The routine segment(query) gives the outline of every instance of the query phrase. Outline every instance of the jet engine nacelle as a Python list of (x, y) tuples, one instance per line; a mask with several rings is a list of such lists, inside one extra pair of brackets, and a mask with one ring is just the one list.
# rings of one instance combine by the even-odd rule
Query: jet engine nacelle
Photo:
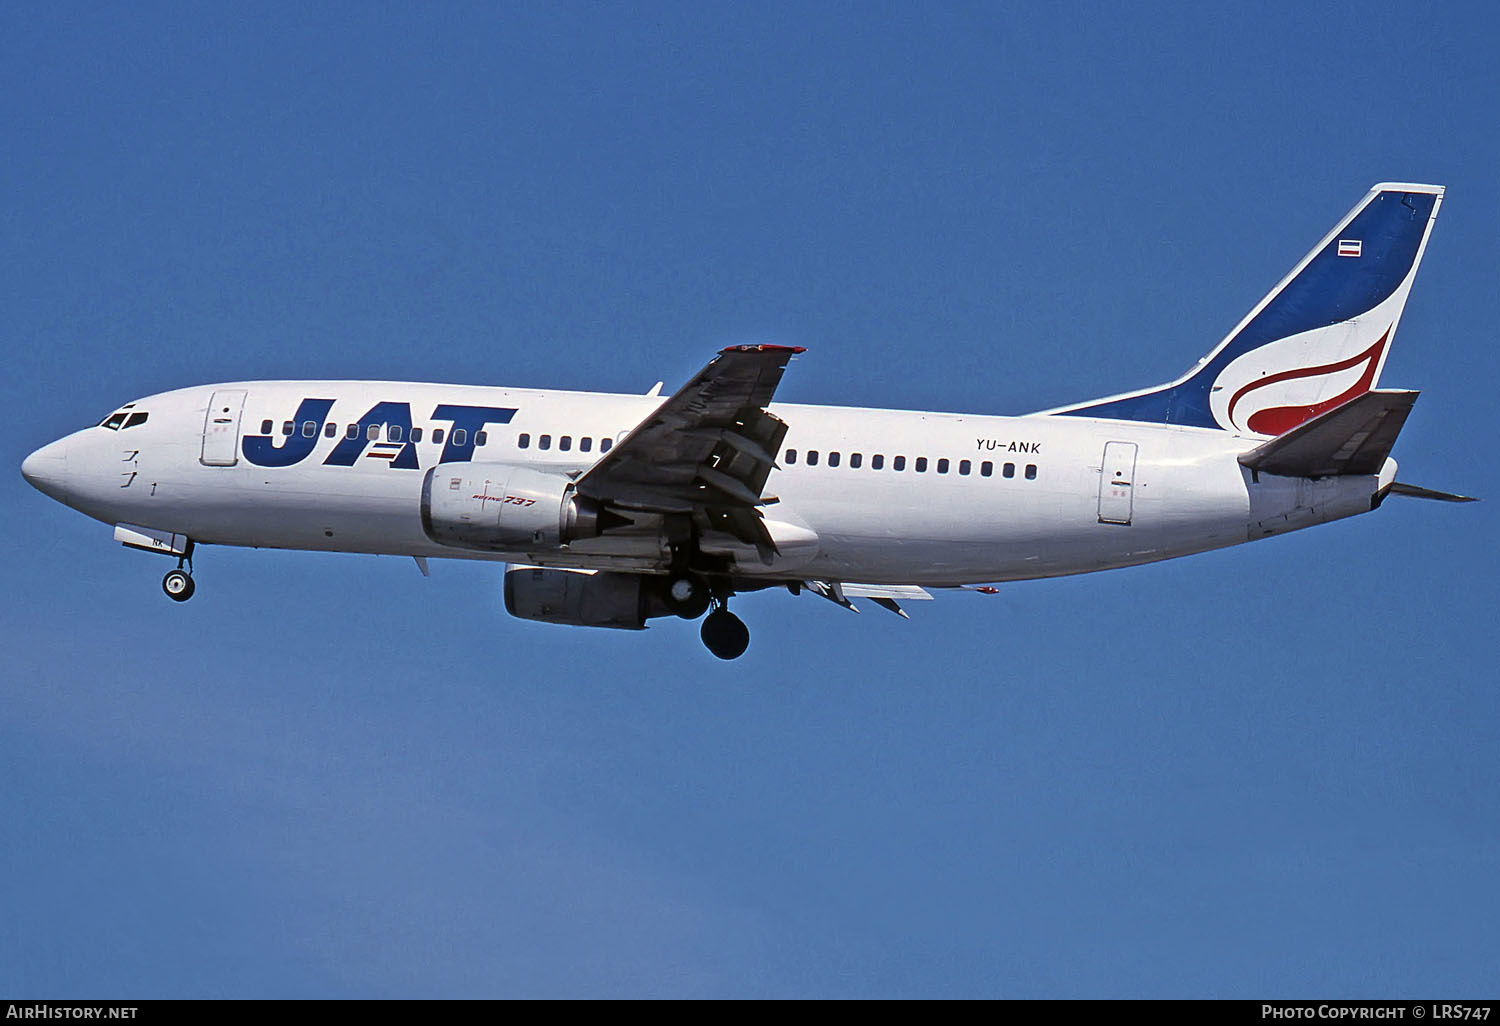
[(563, 475), (507, 464), (440, 464), (426, 472), (421, 495), (421, 516), (425, 534), (436, 543), (468, 549), (499, 552), (518, 552), (557, 547), (577, 539), (595, 537), (600, 533), (598, 505), (575, 494), (572, 480)]
[(504, 581), (504, 600), (507, 611), (515, 617), (556, 624), (638, 630), (644, 628), (646, 619), (671, 614), (664, 604), (655, 581), (638, 574), (603, 571), (596, 572), (536, 567), (516, 567), (507, 570)]

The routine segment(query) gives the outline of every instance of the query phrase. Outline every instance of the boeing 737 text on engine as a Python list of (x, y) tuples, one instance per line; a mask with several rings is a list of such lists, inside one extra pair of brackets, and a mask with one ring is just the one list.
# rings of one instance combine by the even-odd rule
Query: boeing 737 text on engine
[(1016, 417), (779, 404), (772, 397), (798, 347), (731, 346), (670, 397), (373, 381), (251, 381), (178, 389), (129, 402), (96, 425), (37, 449), (21, 467), (26, 480), (49, 496), (109, 525), (123, 544), (177, 558), (162, 586), (178, 602), (193, 595), (192, 555), (199, 544), (396, 554), (416, 557), (504, 561), (506, 607), (513, 615), (557, 624), (638, 629), (655, 617), (702, 618), (702, 641), (719, 658), (736, 658), (748, 646), (748, 629), (727, 607), (733, 595), (773, 587), (810, 592), (850, 608), (862, 597), (904, 616), (901, 604), (949, 587), (992, 591), (995, 583), (1123, 567), (1233, 545), (1373, 510), (1390, 494), (1459, 501), (1467, 497), (1401, 484), (1389, 453), (1419, 393), (1376, 387), (1443, 197), (1441, 186), (1379, 184), (1190, 372), (1169, 384)]

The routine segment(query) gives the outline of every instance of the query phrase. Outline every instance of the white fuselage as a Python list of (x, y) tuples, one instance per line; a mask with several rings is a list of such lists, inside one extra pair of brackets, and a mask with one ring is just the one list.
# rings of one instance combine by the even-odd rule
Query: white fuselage
[[(1390, 460), (1380, 475), (1307, 480), (1251, 474), (1236, 457), (1264, 439), (1216, 430), (1067, 416), (1004, 417), (772, 404), (789, 428), (763, 495), (777, 499), (762, 509), (780, 553), (768, 566), (741, 542), (706, 537), (703, 548), (736, 559), (736, 575), (938, 586), (1056, 576), (1142, 563), (1212, 549), (1366, 511), (1395, 473)], [(588, 569), (665, 570), (668, 552), (646, 516), (637, 530), (535, 551), (479, 552), (435, 544), (423, 530), (419, 501), (426, 472), (446, 459), (476, 473), (487, 465), (510, 464), (564, 474), (586, 471), (610, 445), (652, 413), (663, 400), (652, 396), (365, 381), (276, 381), (232, 383), (175, 390), (136, 401), (129, 411), (149, 414), (141, 424), (80, 430), (37, 453), (27, 465), (47, 468), (48, 493), (98, 520), (184, 535), (197, 543), (496, 560)], [(491, 413), (454, 416), (453, 408)]]

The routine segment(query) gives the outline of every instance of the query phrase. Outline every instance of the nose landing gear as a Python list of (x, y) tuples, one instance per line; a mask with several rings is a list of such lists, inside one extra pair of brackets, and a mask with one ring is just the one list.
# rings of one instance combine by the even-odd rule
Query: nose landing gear
[(162, 582), (162, 589), (168, 597), (177, 602), (183, 602), (191, 598), (195, 591), (195, 584), (192, 577), (182, 569), (174, 569), (166, 574)]
[(193, 544), (189, 541), (187, 551), (178, 559), (178, 567), (165, 575), (162, 581), (162, 587), (165, 594), (175, 602), (184, 602), (191, 598), (195, 591), (195, 583), (191, 575), (192, 569), (191, 554)]

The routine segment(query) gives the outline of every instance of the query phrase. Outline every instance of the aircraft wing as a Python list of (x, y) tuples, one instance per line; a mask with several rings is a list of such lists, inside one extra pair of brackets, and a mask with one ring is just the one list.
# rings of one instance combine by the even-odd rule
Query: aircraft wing
[(901, 607), (898, 600), (932, 600), (933, 596), (922, 587), (914, 585), (890, 585), (851, 583), (817, 580), (808, 580), (801, 583), (810, 591), (854, 612), (859, 611), (851, 600), (855, 598), (867, 598), (884, 608), (906, 619), (911, 619)]
[(788, 426), (766, 410), (788, 363), (803, 347), (748, 345), (723, 348), (716, 358), (624, 438), (577, 481), (576, 493), (619, 508), (659, 513), (686, 513), (704, 516), (709, 527), (726, 531), (758, 549), (765, 560), (776, 550), (756, 508), (774, 501), (760, 495)]

